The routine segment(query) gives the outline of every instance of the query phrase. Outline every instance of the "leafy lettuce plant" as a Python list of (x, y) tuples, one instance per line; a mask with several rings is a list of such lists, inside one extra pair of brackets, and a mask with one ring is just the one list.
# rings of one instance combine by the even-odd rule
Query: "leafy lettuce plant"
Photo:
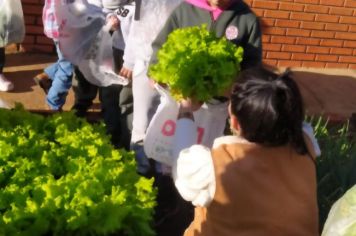
[(221, 96), (231, 86), (240, 70), (240, 63), (243, 57), (243, 51), (242, 47), (238, 47), (224, 37), (222, 38), (217, 38), (214, 32), (210, 32), (206, 29), (206, 25), (193, 27), (181, 28), (174, 31), (169, 35), (167, 40), (157, 54), (158, 63), (149, 67), (149, 76), (157, 82), (168, 85), (172, 96), (177, 100), (188, 97), (193, 98), (199, 101), (207, 101), (215, 96)]
[(18, 108), (13, 111), (0, 108), (0, 235), (106, 235), (153, 235), (151, 225), (153, 210), (155, 203), (155, 190), (152, 186), (154, 179), (148, 180), (136, 174), (135, 159), (133, 153), (113, 149), (102, 125), (91, 125), (83, 119), (76, 118), (72, 113), (64, 113), (47, 117), (33, 114)]
[(346, 191), (356, 184), (356, 150), (355, 139), (351, 138), (349, 122), (332, 124), (327, 120), (321, 117), (317, 118), (307, 118), (307, 120), (313, 124), (316, 138), (317, 138), (321, 149), (321, 156), (317, 157), (316, 161), (318, 188), (318, 194), (319, 216), (320, 229), (322, 229), (332, 206)]

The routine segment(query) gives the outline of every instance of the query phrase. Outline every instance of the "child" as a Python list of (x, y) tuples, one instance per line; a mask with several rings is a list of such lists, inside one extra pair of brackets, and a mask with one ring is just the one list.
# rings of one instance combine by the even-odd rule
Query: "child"
[(6, 92), (12, 90), (14, 87), (13, 83), (6, 78), (3, 73), (3, 69), (5, 65), (5, 49), (4, 47), (0, 47), (0, 91)]
[(55, 63), (46, 68), (43, 73), (39, 74), (34, 77), (34, 81), (42, 88), (47, 96), (46, 100), (51, 110), (57, 111), (61, 111), (62, 107), (65, 103), (67, 95), (72, 83), (73, 66), (71, 62), (70, 62), (64, 58), (61, 51), (59, 47), (58, 39), (59, 35), (59, 26), (56, 20), (55, 11), (55, 1), (51, 0), (46, 0), (44, 5), (42, 18), (44, 27), (44, 31), (47, 37), (52, 38), (54, 42), (56, 48), (58, 59)]
[[(206, 23), (210, 29), (215, 32), (218, 37), (225, 36), (234, 43), (244, 48), (244, 57), (241, 67), (244, 69), (261, 64), (262, 58), (261, 32), (258, 20), (250, 8), (243, 1), (223, 0), (185, 0), (175, 8), (158, 35), (152, 44), (153, 52), (151, 57), (150, 64), (157, 63), (157, 52), (165, 42), (169, 34), (175, 29), (192, 26), (199, 26)], [(133, 81), (134, 105), (133, 132), (132, 143), (136, 150), (140, 150), (139, 146), (140, 142), (145, 138), (145, 133), (151, 118), (157, 106), (157, 101), (159, 98), (158, 93), (149, 86), (147, 80)], [(138, 171), (145, 173), (149, 168), (144, 169), (143, 167), (146, 157), (140, 154), (138, 161), (142, 170)]]
[(22, 6), (20, 0), (2, 0), (0, 3), (0, 64), (0, 91), (6, 92), (12, 90), (14, 87), (13, 83), (7, 79), (3, 73), (3, 69), (5, 65), (5, 46), (12, 43), (19, 43), (23, 40), (25, 33), (25, 28), (23, 16)]
[[(131, 134), (131, 129), (133, 106), (132, 90), (131, 86), (124, 86), (115, 84), (104, 87), (99, 87), (88, 82), (80, 71), (76, 67), (75, 76), (77, 83), (74, 87), (75, 101), (73, 108), (79, 116), (84, 116), (90, 106), (98, 91), (99, 91), (99, 98), (101, 102), (102, 113), (107, 127), (107, 131), (111, 136), (113, 145), (117, 147), (129, 149)], [(129, 0), (103, 0), (101, 1), (90, 1), (88, 2), (103, 9), (106, 15), (106, 22), (112, 26), (113, 51), (114, 69), (118, 74), (128, 79), (132, 79), (132, 72), (134, 63), (124, 60), (126, 54), (125, 47), (125, 43), (131, 31), (131, 27), (135, 12), (135, 1)]]
[(230, 122), (234, 135), (217, 138), (212, 149), (199, 145), (193, 145), (196, 136), (193, 113), (195, 103), (188, 101), (181, 102), (175, 136), (176, 144), (174, 152), (178, 158), (173, 168), (173, 176), (177, 189), (185, 200), (191, 201), (196, 206), (194, 220), (184, 235), (220, 235), (318, 235), (318, 209), (317, 204), (315, 158), (319, 153), (318, 145), (308, 125), (303, 123), (304, 111), (300, 92), (295, 82), (286, 74), (278, 75), (261, 68), (254, 68), (241, 73), (238, 82), (231, 95), (229, 110)]

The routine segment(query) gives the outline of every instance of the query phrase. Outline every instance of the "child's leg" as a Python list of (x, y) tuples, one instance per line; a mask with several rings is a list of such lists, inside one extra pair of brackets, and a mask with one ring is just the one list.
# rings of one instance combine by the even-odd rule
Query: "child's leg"
[(5, 65), (5, 49), (4, 47), (0, 47), (0, 74), (4, 73), (3, 72), (3, 69)]
[(77, 67), (75, 67), (74, 74), (73, 88), (75, 99), (74, 104), (72, 108), (75, 112), (77, 116), (84, 117), (92, 104), (97, 94), (98, 88), (97, 86), (90, 83), (86, 80), (84, 76)]
[(99, 96), (101, 103), (101, 108), (105, 124), (106, 124), (107, 133), (111, 135), (111, 140), (113, 145), (118, 148), (122, 146), (120, 145), (121, 129), (121, 121), (120, 123), (121, 110), (119, 104), (120, 97), (120, 93), (122, 89), (122, 85), (111, 85), (111, 86), (99, 88)]
[(129, 86), (124, 86), (121, 91), (120, 94), (120, 104), (119, 104), (121, 111), (121, 116), (120, 120), (121, 124), (121, 138), (120, 143), (124, 148), (128, 150), (130, 149), (131, 133), (132, 129), (133, 111), (133, 100), (132, 87), (131, 85)]
[[(119, 97), (120, 119), (120, 135), (117, 137), (121, 139), (118, 141), (120, 147), (123, 147), (129, 151), (130, 145), (131, 134), (132, 126), (133, 101), (132, 88), (131, 84), (127, 86), (122, 86), (122, 89), (120, 90)], [(123, 63), (123, 59), (124, 51), (120, 49), (113, 47), (114, 70), (118, 73), (122, 67)]]
[(13, 83), (8, 80), (7, 79), (3, 74), (3, 69), (5, 65), (5, 48), (3, 47), (1, 48), (0, 49), (0, 91), (4, 91), (4, 92), (12, 90), (14, 86)]
[(58, 60), (54, 65), (50, 67), (45, 70), (52, 79), (52, 85), (48, 92), (47, 97), (47, 102), (52, 110), (57, 110), (61, 109), (65, 102), (68, 91), (70, 89), (72, 82), (73, 69), (73, 65), (63, 57), (61, 52), (58, 46), (58, 43), (55, 43), (57, 51), (58, 56)]

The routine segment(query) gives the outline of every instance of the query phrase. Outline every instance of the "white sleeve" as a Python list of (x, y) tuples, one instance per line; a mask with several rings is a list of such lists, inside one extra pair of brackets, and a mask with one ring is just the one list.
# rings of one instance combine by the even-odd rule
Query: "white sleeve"
[(198, 206), (205, 207), (209, 205), (214, 198), (215, 190), (215, 179), (214, 168), (212, 160), (211, 153), (209, 149), (201, 145), (193, 145), (192, 147), (182, 150), (177, 160), (174, 164), (172, 168), (172, 174), (176, 187), (183, 198), (187, 201), (191, 201), (193, 205)]
[(175, 136), (174, 141), (175, 145), (173, 151), (173, 155), (176, 159), (173, 161), (172, 172), (172, 176), (175, 182), (176, 187), (181, 195), (185, 200), (190, 201), (196, 206), (207, 206), (213, 199), (215, 192), (215, 177), (213, 164), (211, 154), (209, 149), (201, 145), (194, 145), (197, 140), (197, 127), (193, 120), (183, 118), (177, 121)]

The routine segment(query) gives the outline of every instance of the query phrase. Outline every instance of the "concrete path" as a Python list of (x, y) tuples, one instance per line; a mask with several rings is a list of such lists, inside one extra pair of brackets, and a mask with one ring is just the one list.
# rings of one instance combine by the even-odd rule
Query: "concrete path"
[[(308, 114), (315, 115), (325, 114), (330, 115), (335, 119), (344, 119), (350, 117), (353, 112), (356, 112), (356, 70), (351, 70), (347, 71), (343, 70), (327, 70), (323, 69), (317, 70), (295, 69), (291, 68), (294, 72), (294, 76), (301, 89)], [(5, 69), (5, 75), (14, 82), (15, 86), (14, 90), (10, 92), (0, 92), (0, 98), (10, 104), (17, 102), (21, 103), (29, 110), (48, 110), (45, 100), (45, 95), (41, 89), (35, 84), (32, 78), (43, 70), (42, 69), (56, 60), (56, 56), (52, 55), (36, 53), (19, 53), (7, 55), (7, 61)], [(73, 92), (70, 91), (64, 110), (69, 110), (73, 103)], [(97, 100), (94, 109), (100, 107)]]

